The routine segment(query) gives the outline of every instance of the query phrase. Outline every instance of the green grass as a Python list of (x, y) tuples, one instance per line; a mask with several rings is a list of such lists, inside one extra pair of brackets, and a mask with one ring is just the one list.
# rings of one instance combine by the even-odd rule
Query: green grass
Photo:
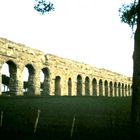
[[(24, 139), (29, 140), (33, 139), (46, 140), (70, 140), (68, 139), (77, 140), (103, 140), (101, 139), (110, 140), (129, 140), (130, 130), (130, 115), (131, 101), (131, 97), (117, 97), (113, 98), (109, 97), (0, 97), (0, 111), (3, 111), (3, 120), (2, 127), (0, 127), (0, 139), (7, 139), (11, 138), (18, 139)], [(33, 133), (38, 109), (41, 110), (36, 132), (35, 134)], [(74, 130), (72, 138), (70, 137), (72, 124), (74, 115), (75, 117), (75, 121)]]

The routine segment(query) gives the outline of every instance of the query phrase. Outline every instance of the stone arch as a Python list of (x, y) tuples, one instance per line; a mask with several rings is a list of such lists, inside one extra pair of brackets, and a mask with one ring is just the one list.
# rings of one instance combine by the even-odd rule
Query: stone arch
[(121, 85), (119, 81), (118, 86), (118, 95), (120, 98), (121, 94)]
[(111, 80), (109, 84), (110, 91), (110, 95), (112, 98), (113, 94), (113, 84)]
[(24, 70), (26, 67), (28, 71), (28, 75), (27, 73), (28, 77), (27, 81), (24, 81), (23, 85), (24, 83), (24, 88), (26, 88), (25, 92), (26, 91), (25, 93), (24, 91), (24, 95), (34, 95), (35, 93), (34, 79), (35, 75), (35, 70), (33, 66), (31, 65), (33, 64), (26, 64)]
[(99, 81), (99, 96), (103, 96), (103, 83), (101, 79)]
[(109, 81), (105, 80), (104, 84), (105, 96), (108, 96), (108, 82)]
[(61, 80), (61, 77), (60, 76), (56, 76), (55, 79), (55, 95), (60, 96), (61, 94), (61, 82), (60, 84)]
[(82, 79), (81, 75), (78, 75), (77, 78), (77, 96), (82, 96)]
[(90, 94), (90, 81), (89, 77), (86, 77), (85, 80), (85, 95), (89, 96)]
[(124, 98), (124, 83), (122, 83), (122, 95)]
[(93, 96), (97, 96), (97, 80), (94, 78), (92, 81), (92, 94)]
[(70, 77), (68, 80), (68, 96), (72, 96), (72, 81)]
[(114, 95), (116, 98), (117, 94), (117, 83), (115, 81), (114, 86)]
[(41, 95), (50, 95), (50, 73), (48, 68), (43, 68), (42, 70), (44, 78), (43, 76), (43, 81), (44, 82), (40, 83), (42, 91)]
[(8, 75), (2, 74), (2, 83), (7, 86), (7, 90), (4, 92), (2, 93), (5, 95), (16, 95), (17, 89), (17, 65), (11, 60), (6, 61), (3, 65), (5, 65), (6, 63), (8, 70)]

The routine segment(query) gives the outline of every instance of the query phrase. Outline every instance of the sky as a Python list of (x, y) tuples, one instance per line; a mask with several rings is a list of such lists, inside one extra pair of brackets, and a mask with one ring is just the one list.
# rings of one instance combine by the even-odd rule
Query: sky
[(63, 58), (66, 58), (78, 61), (98, 68), (102, 68), (128, 76), (132, 76), (133, 70), (133, 62), (132, 58), (133, 50), (133, 45), (132, 30), (127, 24), (121, 23), (118, 10), (122, 4), (127, 3), (134, 2), (131, 0), (67, 0), (50, 0), (54, 5), (55, 10), (45, 15), (41, 15), (33, 9), (35, 0), (0, 0), (0, 15), (1, 19), (0, 24), (0, 37), (6, 38), (17, 43), (22, 43), (29, 47), (37, 49), (42, 51), (46, 54), (53, 54)]

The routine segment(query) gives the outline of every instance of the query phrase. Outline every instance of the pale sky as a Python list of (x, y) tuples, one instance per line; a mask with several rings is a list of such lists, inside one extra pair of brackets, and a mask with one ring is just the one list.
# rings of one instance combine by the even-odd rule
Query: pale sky
[(8, 39), (17, 43), (21, 43), (27, 45), (28, 47), (35, 48), (42, 51), (46, 54), (53, 54), (61, 57), (70, 59), (85, 63), (95, 67), (107, 69), (127, 76), (132, 76), (133, 66), (132, 56), (133, 52), (133, 38), (131, 39), (132, 32), (129, 26), (120, 22), (118, 10), (123, 3), (129, 3), (133, 0), (51, 0), (56, 10), (50, 13), (42, 16), (33, 9), (34, 4), (34, 0), (0, 0), (0, 36)]

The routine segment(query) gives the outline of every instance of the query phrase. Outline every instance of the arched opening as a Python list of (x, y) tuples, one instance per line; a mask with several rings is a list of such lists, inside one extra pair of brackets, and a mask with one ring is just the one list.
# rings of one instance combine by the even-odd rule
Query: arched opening
[(5, 95), (16, 95), (16, 91), (17, 87), (16, 88), (17, 80), (17, 67), (15, 63), (11, 61), (7, 61), (7, 62), (3, 64), (2, 71), (2, 94)]
[(60, 96), (61, 94), (61, 83), (60, 85), (61, 77), (60, 76), (56, 76), (55, 79), (55, 95)]
[(90, 95), (90, 82), (89, 77), (86, 77), (85, 80), (85, 95), (88, 96)]
[(72, 96), (72, 81), (70, 77), (68, 80), (68, 96)]
[(108, 83), (106, 79), (104, 83), (105, 92), (105, 96), (108, 96)]
[(2, 67), (2, 83), (1, 88), (3, 96), (4, 95), (8, 95), (9, 93), (9, 81), (10, 77), (9, 72), (9, 67), (7, 63), (4, 63)]
[(42, 70), (40, 72), (40, 95), (44, 95), (44, 90), (43, 92), (44, 84), (44, 74)]
[(82, 96), (82, 78), (79, 74), (77, 77), (77, 96)]
[(43, 68), (40, 74), (40, 80), (41, 78), (40, 83), (40, 89), (41, 95), (50, 95), (50, 78), (49, 74), (50, 76), (48, 68)]
[(112, 80), (109, 85), (110, 89), (110, 95), (112, 98), (113, 94), (113, 85)]
[(23, 73), (23, 94), (26, 95), (27, 95), (28, 87), (28, 81), (29, 73), (27, 68), (25, 66)]
[(117, 97), (117, 83), (115, 81), (114, 86), (114, 96)]
[(24, 70), (23, 74), (24, 72), (23, 79), (24, 79), (23, 83), (24, 91), (23, 89), (24, 95), (34, 95), (35, 91), (34, 81), (35, 71), (34, 67), (30, 64), (27, 64), (24, 69)]
[(103, 86), (101, 78), (99, 81), (99, 96), (103, 96)]
[(92, 94), (93, 96), (97, 96), (97, 82), (95, 78), (92, 80)]
[(128, 94), (127, 91), (128, 93), (127, 86), (127, 85), (125, 85), (125, 92), (124, 96), (128, 96)]
[(124, 98), (124, 84), (122, 82), (122, 95)]
[(118, 83), (118, 95), (120, 98), (121, 94), (121, 85), (122, 84)]

